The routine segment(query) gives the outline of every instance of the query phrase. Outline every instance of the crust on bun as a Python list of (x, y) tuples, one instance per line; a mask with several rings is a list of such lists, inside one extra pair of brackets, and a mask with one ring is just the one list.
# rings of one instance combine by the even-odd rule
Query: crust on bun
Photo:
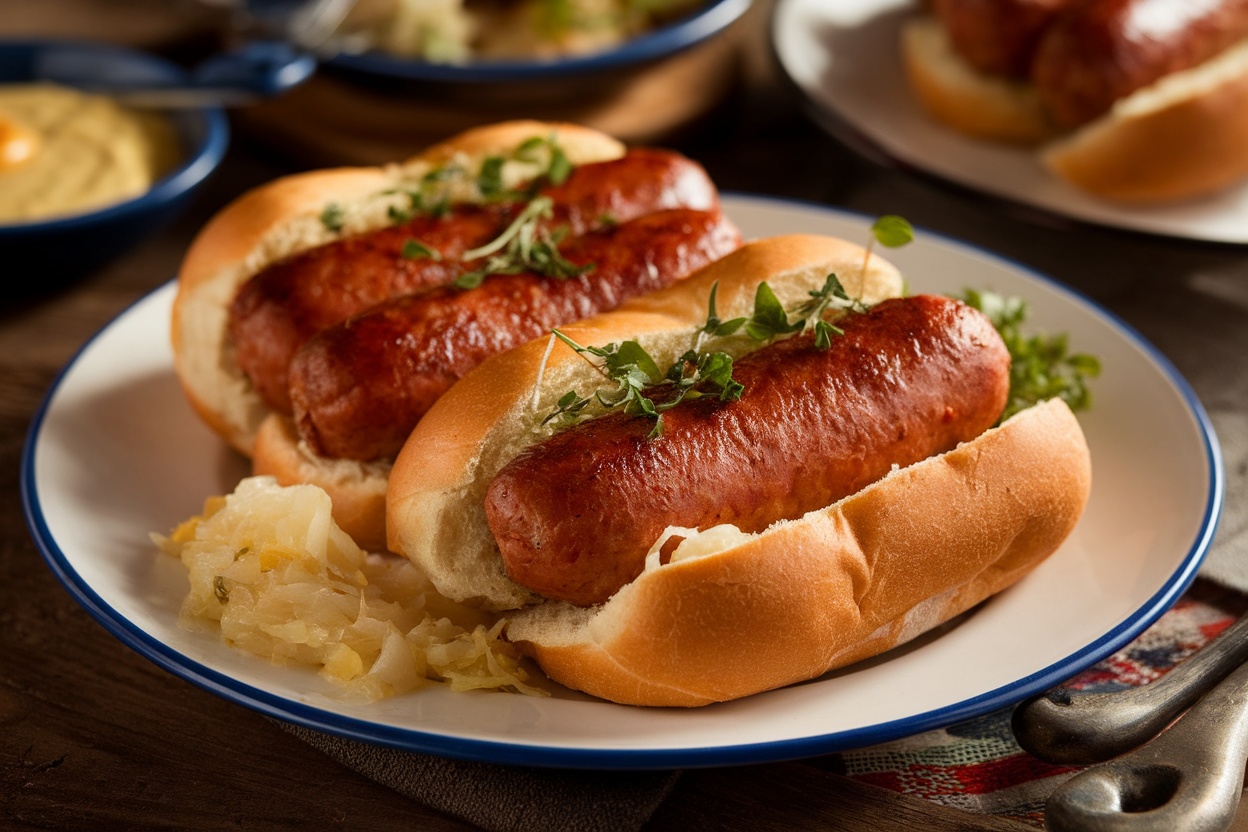
[(1055, 135), (1057, 129), (1047, 115), (1036, 90), (1026, 83), (1003, 76), (990, 76), (978, 71), (955, 51), (942, 25), (934, 16), (925, 15), (906, 20), (902, 29), (902, 58), (908, 84), (924, 109), (937, 120), (967, 135), (993, 140), (1032, 144), (1043, 141)]

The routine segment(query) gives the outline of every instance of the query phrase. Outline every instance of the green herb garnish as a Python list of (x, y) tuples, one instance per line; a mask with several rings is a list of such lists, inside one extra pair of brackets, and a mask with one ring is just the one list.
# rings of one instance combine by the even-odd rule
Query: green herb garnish
[[(605, 347), (582, 347), (555, 329), (553, 334), (592, 363), (592, 356), (602, 360), (595, 368), (617, 386), (614, 391), (585, 398), (575, 391), (566, 392), (542, 424), (556, 420), (568, 425), (583, 417), (586, 407), (594, 401), (604, 408), (623, 408), (626, 414), (651, 416), (657, 422), (651, 436), (662, 435), (661, 413), (686, 399), (716, 393), (722, 402), (739, 400), (745, 388), (732, 377), (732, 356), (726, 352), (703, 350), (706, 339), (730, 337), (742, 330), (755, 341), (765, 342), (803, 331), (813, 331), (815, 348), (830, 349), (832, 338), (844, 332), (827, 318), (830, 313), (864, 312), (869, 307), (859, 299), (851, 298), (835, 274), (828, 274), (822, 287), (808, 292), (809, 298), (796, 308), (793, 319), (766, 282), (760, 283), (755, 292), (753, 312), (748, 316), (722, 320), (717, 312), (717, 283), (710, 288), (706, 321), (693, 332), (693, 346), (660, 375), (657, 363), (636, 340), (610, 344)], [(879, 218), (872, 227), (873, 239), (889, 247), (904, 245), (914, 239), (910, 224), (900, 217), (888, 216)], [(645, 395), (645, 391), (665, 385), (669, 388), (658, 402)], [(863, 264), (864, 279), (870, 252), (869, 245)]]
[[(662, 413), (676, 406), (686, 398), (692, 399), (711, 394), (723, 401), (734, 401), (740, 398), (745, 388), (732, 379), (732, 358), (727, 353), (687, 351), (664, 372), (642, 346), (635, 340), (609, 344), (605, 347), (582, 346), (556, 329), (551, 333), (588, 360), (601, 359), (595, 366), (605, 377), (617, 385), (613, 391), (594, 393), (594, 400), (605, 409), (621, 409), (627, 415), (644, 415), (655, 420), (648, 439), (662, 435)], [(560, 398), (557, 409), (543, 420), (543, 424), (558, 418), (567, 423), (575, 421), (591, 400), (571, 390)], [(645, 395), (646, 389), (662, 391), (663, 395), (657, 400)]]
[(408, 238), (404, 243), (401, 252), (401, 257), (405, 259), (431, 259), (435, 261), (439, 261), (443, 258), (440, 252), (413, 238)]
[(1039, 402), (1060, 397), (1075, 411), (1087, 409), (1092, 401), (1088, 381), (1100, 374), (1100, 360), (1088, 354), (1070, 352), (1066, 335), (1023, 334), (1022, 326), (1028, 315), (1026, 303), (1022, 298), (1003, 296), (993, 292), (967, 289), (962, 299), (986, 315), (1001, 335), (1011, 357), (1009, 399), (1000, 421)]
[(229, 592), (223, 577), (219, 575), (214, 577), (213, 585), (214, 589), (214, 594), (217, 600), (223, 605), (229, 602)]
[(336, 233), (340, 232), (345, 225), (346, 215), (344, 208), (339, 204), (334, 201), (325, 205), (320, 215), (320, 221), (325, 228), (330, 231)]
[(490, 275), (530, 272), (555, 279), (565, 279), (579, 275), (593, 269), (593, 264), (578, 266), (563, 258), (558, 246), (566, 234), (566, 230), (548, 230), (540, 222), (552, 216), (552, 199), (542, 196), (532, 200), (497, 238), (482, 246), (463, 253), (463, 261), (486, 258), (484, 266), (465, 273), (453, 282), (458, 289), (470, 289), (478, 286)]

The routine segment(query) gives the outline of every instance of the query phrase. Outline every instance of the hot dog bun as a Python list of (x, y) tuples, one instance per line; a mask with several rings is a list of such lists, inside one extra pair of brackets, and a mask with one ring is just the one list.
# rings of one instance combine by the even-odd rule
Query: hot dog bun
[[(847, 499), (751, 536), (723, 527), (687, 537), (671, 563), (661, 566), (655, 553), (642, 576), (600, 606), (584, 608), (543, 600), (507, 577), (484, 517), (483, 496), (497, 470), (544, 435), (536, 425), (568, 389), (591, 387), (595, 369), (562, 345), (549, 351), (545, 339), (496, 356), (466, 376), (422, 419), (394, 464), (387, 500), (389, 545), (424, 568), (441, 594), (500, 610), (515, 610), (508, 631), (557, 682), (628, 704), (692, 706), (731, 699), (805, 679), (891, 648), (951, 618), (1012, 583), (1054, 551), (1072, 530), (1089, 495), (1090, 465), (1086, 443), (1070, 410), (1061, 402), (1037, 406), (946, 455), (898, 471)], [(724, 319), (748, 313), (757, 284), (766, 280), (786, 306), (820, 286), (828, 272), (836, 273), (851, 294), (873, 301), (901, 294), (901, 275), (879, 255), (869, 258), (866, 280), (860, 280), (864, 249), (844, 241), (812, 236), (784, 236), (750, 243), (676, 286), (564, 329), (578, 343), (599, 345), (635, 338), (662, 364), (687, 349), (690, 332), (705, 321), (708, 293), (718, 283), (717, 309)]]
[(902, 54), (908, 85), (926, 111), (939, 121), (963, 133), (985, 139), (1036, 144), (1042, 162), (1051, 172), (1083, 190), (1106, 199), (1141, 204), (1185, 199), (1213, 193), (1248, 178), (1248, 40), (1192, 68), (1170, 74), (1116, 101), (1109, 112), (1073, 131), (1062, 131), (1054, 122), (1033, 85), (1027, 81), (986, 74), (975, 69), (954, 50), (940, 21), (925, 13), (906, 21), (902, 31)]
[[(233, 361), (227, 329), (229, 305), (242, 283), (270, 264), (338, 237), (321, 218), (327, 206), (338, 206), (344, 233), (361, 233), (392, 224), (388, 211), (423, 174), (455, 158), (474, 170), (486, 156), (508, 153), (530, 138), (554, 136), (572, 164), (583, 164), (620, 158), (626, 150), (620, 142), (603, 133), (576, 125), (530, 121), (513, 121), (473, 129), (432, 147), (402, 163), (384, 167), (319, 170), (283, 177), (246, 193), (217, 213), (194, 239), (180, 268), (172, 321), (172, 340), (176, 373), (191, 404), (208, 425), (241, 453), (251, 456), (259, 426), (269, 412)], [(512, 186), (537, 174), (536, 166), (513, 159), (503, 169), (504, 185)], [(481, 195), (466, 187), (454, 199), (464, 202), (479, 201)]]

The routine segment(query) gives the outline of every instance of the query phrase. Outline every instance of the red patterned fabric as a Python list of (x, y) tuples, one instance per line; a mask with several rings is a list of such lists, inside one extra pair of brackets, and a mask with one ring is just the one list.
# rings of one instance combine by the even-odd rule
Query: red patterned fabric
[[(1010, 730), (1011, 707), (966, 722), (881, 745), (836, 755), (829, 762), (840, 772), (856, 780), (967, 811), (1006, 816), (1042, 827), (1044, 802), (1056, 787), (1082, 769), (1048, 764), (1028, 754), (1017, 745)], [(1070, 680), (1067, 686), (1090, 691), (1106, 691), (1144, 684), (1159, 677), (1199, 649), (1248, 610), (1248, 596), (1205, 581), (1197, 581), (1171, 609), (1127, 647)]]

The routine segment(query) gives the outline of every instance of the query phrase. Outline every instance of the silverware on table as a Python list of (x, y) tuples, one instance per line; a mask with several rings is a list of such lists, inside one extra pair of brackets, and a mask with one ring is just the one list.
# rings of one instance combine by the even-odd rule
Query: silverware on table
[(1189, 659), (1152, 684), (1115, 692), (1087, 693), (1059, 688), (1020, 704), (1013, 716), (1013, 729), (1021, 747), (1038, 757), (1053, 763), (1100, 764), (1076, 775), (1056, 790), (1046, 804), (1046, 827), (1054, 832), (1216, 832), (1230, 827), (1239, 803), (1248, 754), (1248, 622), (1247, 617), (1235, 623)]

